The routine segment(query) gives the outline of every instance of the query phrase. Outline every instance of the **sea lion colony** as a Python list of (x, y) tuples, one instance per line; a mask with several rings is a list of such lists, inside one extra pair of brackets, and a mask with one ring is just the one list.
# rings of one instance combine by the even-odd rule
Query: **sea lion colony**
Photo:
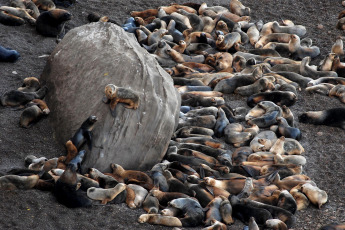
[[(252, 23), (249, 16), (250, 9), (233, 0), (229, 8), (194, 4), (175, 5), (131, 13), (135, 18), (129, 18), (122, 27), (129, 32), (136, 33), (139, 43), (151, 53), (172, 77), (177, 89), (181, 93), (182, 103), (178, 128), (174, 134), (164, 161), (155, 165), (149, 173), (123, 169), (120, 165), (111, 163), (112, 174), (104, 174), (93, 168), (82, 176), (79, 168), (86, 150), (79, 150), (85, 142), (92, 148), (92, 128), (98, 118), (90, 116), (66, 145), (68, 155), (50, 159), (29, 156), (24, 160), (29, 169), (12, 170), (0, 178), (0, 188), (8, 190), (35, 188), (53, 191), (58, 201), (69, 207), (92, 206), (92, 200), (100, 200), (102, 204), (125, 202), (131, 208), (143, 207), (148, 213), (139, 217), (138, 222), (181, 227), (205, 225), (207, 229), (227, 229), (226, 225), (233, 223), (233, 217), (239, 219), (253, 229), (258, 225), (265, 228), (282, 229), (292, 228), (295, 221), (294, 212), (305, 208), (311, 203), (320, 208), (327, 200), (327, 194), (301, 172), (306, 160), (301, 154), (305, 151), (298, 141), (303, 136), (294, 123), (294, 116), (288, 107), (296, 103), (298, 91), (302, 89), (338, 97), (343, 101), (345, 80), (342, 74), (342, 67), (336, 45), (343, 47), (340, 38), (318, 68), (309, 65), (310, 58), (319, 55), (318, 47), (312, 46), (310, 38), (300, 39), (306, 32), (304, 27), (287, 20), (282, 22)], [(25, 85), (17, 90), (8, 91), (0, 98), (3, 106), (25, 105), (29, 102), (36, 106), (33, 112), (23, 112), (23, 117), (39, 117), (50, 112), (42, 100), (48, 89), (35, 86), (40, 83), (35, 79), (24, 81)], [(344, 129), (344, 108), (335, 108), (331, 110), (303, 113), (298, 121), (336, 126)], [(253, 109), (240, 108), (232, 109), (224, 99), (222, 95), (232, 93), (248, 96), (248, 104)], [(91, 14), (92, 21), (113, 21), (108, 18)], [(225, 150), (224, 141), (237, 147), (236, 151)], [(24, 127), (32, 121), (25, 121)], [(166, 208), (159, 212), (162, 206)]]

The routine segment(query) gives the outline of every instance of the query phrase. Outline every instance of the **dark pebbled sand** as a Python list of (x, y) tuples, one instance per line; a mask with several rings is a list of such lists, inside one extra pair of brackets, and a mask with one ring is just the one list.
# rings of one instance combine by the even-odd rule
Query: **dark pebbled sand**
[[(95, 205), (91, 208), (69, 209), (59, 204), (51, 193), (33, 190), (26, 191), (0, 191), (0, 229), (140, 229), (169, 229), (158, 226), (152, 226), (148, 224), (138, 224), (137, 219), (144, 211), (140, 209), (130, 210), (125, 204), (117, 205)], [(297, 222), (294, 229), (318, 229), (323, 225), (335, 222), (345, 222), (345, 194), (344, 190), (345, 182), (345, 131), (337, 128), (304, 124), (297, 124), (303, 135), (301, 143), (305, 147), (307, 162), (304, 172), (314, 180), (319, 187), (328, 193), (329, 200), (320, 210), (313, 206), (296, 214)], [(329, 53), (332, 45), (338, 35), (344, 36), (343, 32), (335, 29), (339, 12), (343, 10), (340, 0), (263, 0), (259, 1), (251, 0), (242, 0), (243, 4), (251, 8), (253, 20), (263, 19), (265, 21), (279, 20), (280, 18), (293, 20), (297, 24), (301, 24), (307, 27), (307, 36), (313, 39), (313, 43), (321, 48), (321, 57)], [(0, 107), (0, 143), (1, 149), (0, 170), (5, 171), (14, 167), (24, 167), (24, 157), (30, 154), (49, 158), (65, 154), (64, 144), (56, 142), (48, 118), (42, 120), (29, 129), (20, 128), (18, 123), (21, 112), (11, 108)], [(0, 63), (0, 93), (19, 87), (25, 77), (35, 76), (39, 77), (45, 65), (46, 59), (39, 56), (51, 53), (56, 45), (54, 38), (47, 38), (37, 34), (34, 27), (27, 25), (16, 27), (11, 27), (0, 24), (0, 45), (15, 49), (20, 52), (22, 58), (16, 63)], [(107, 15), (121, 23), (128, 17), (130, 11), (147, 9), (169, 4), (170, 1), (147, 0), (141, 1), (125, 0), (83, 0), (68, 8), (73, 15), (73, 19), (66, 25), (71, 29), (89, 22), (86, 18), (89, 12), (96, 12), (102, 15)], [(337, 99), (315, 94), (309, 95), (303, 91), (299, 93), (297, 103), (291, 108), (295, 116), (310, 110), (320, 110), (337, 107), (345, 107)], [(230, 105), (234, 107), (245, 105), (245, 98), (235, 95), (226, 96)], [(229, 1), (220, 1), (206, 1), (210, 6), (217, 5), (228, 6)], [(243, 225), (238, 219), (232, 229), (242, 229)], [(9, 0), (0, 0), (0, 5), (8, 5)], [(314, 59), (312, 64), (317, 64), (321, 58)], [(318, 29), (317, 24), (322, 24), (324, 29)], [(179, 0), (176, 3), (184, 3)], [(194, 1), (200, 3), (203, 1)]]

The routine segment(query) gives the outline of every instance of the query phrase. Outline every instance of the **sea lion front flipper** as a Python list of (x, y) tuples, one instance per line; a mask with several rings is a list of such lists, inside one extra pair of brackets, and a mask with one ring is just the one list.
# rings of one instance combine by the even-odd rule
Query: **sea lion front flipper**
[(109, 99), (105, 96), (102, 98), (102, 100), (105, 104), (109, 104), (111, 100)]
[(116, 108), (113, 109), (113, 110), (110, 108), (112, 116), (115, 117), (116, 117), (117, 113), (116, 112)]

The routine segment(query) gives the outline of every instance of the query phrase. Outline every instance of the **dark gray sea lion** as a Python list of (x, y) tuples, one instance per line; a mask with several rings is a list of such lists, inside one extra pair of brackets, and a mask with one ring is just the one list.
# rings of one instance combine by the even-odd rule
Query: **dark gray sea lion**
[(258, 103), (262, 101), (271, 101), (277, 104), (278, 105), (292, 106), (296, 101), (297, 100), (297, 96), (294, 93), (285, 91), (272, 91), (268, 92), (263, 92), (254, 94), (247, 98), (247, 105), (251, 107), (255, 106)]
[(87, 143), (89, 149), (91, 150), (92, 148), (92, 136), (91, 132), (93, 128), (95, 123), (98, 119), (96, 116), (90, 116), (88, 119), (83, 122), (81, 126), (76, 132), (72, 138), (71, 140), (73, 143), (77, 148), (78, 149), (80, 149), (84, 143)]
[(303, 123), (308, 123), (318, 125), (322, 125), (338, 127), (344, 129), (345, 129), (345, 108), (334, 108), (330, 109), (321, 111), (312, 111), (306, 112), (300, 115), (299, 117), (299, 121)]
[(48, 90), (48, 88), (46, 87), (42, 87), (41, 89), (35, 92), (24, 92), (17, 90), (12, 90), (5, 93), (1, 96), (1, 104), (4, 106), (17, 106), (24, 105), (31, 101), (35, 99), (43, 99), (43, 98), (46, 94)]
[(64, 32), (65, 23), (70, 20), (71, 20), (72, 16), (68, 11), (61, 9), (52, 9), (54, 10), (47, 11), (40, 14), (36, 21), (36, 31), (40, 34), (44, 36), (55, 37), (59, 36), (59, 37), (64, 35), (65, 31)]

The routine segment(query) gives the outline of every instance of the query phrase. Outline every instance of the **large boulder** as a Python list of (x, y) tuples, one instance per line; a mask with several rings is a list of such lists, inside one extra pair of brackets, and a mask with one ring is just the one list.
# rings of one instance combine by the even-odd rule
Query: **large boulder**
[[(146, 170), (162, 159), (168, 147), (169, 141), (177, 125), (180, 102), (180, 97), (174, 87), (172, 79), (146, 51), (140, 47), (133, 35), (125, 32), (122, 28), (110, 23), (97, 22), (79, 27), (69, 31), (50, 56), (40, 80), (48, 86), (49, 92), (46, 99), (51, 111), (50, 120), (54, 130), (55, 138), (62, 144), (69, 140), (84, 121), (91, 115), (96, 115), (98, 119), (93, 130), (93, 147), (91, 151), (84, 147), (88, 151), (82, 165), (83, 169), (94, 167), (102, 171), (110, 171), (110, 163), (116, 163), (121, 165), (126, 169)], [(125, 108), (120, 102), (116, 108), (116, 116), (112, 117), (109, 105), (102, 102), (105, 86), (111, 83), (117, 86), (130, 88), (139, 94), (140, 104), (137, 110)]]

